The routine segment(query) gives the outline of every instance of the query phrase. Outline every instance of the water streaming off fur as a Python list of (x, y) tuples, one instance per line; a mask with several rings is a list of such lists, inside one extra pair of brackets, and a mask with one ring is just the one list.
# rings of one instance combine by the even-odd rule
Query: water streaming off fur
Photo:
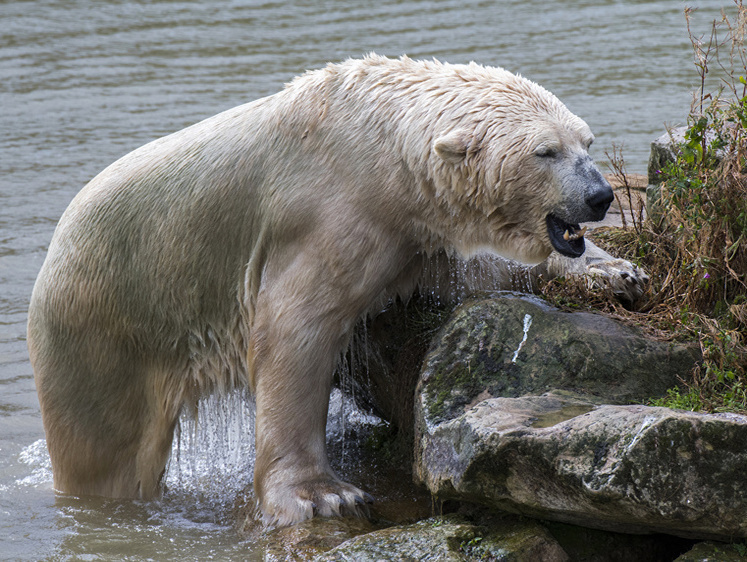
[[(223, 404), (204, 404), (217, 414), (197, 414), (205, 425), (182, 419), (177, 462), (168, 466), (169, 493), (159, 502), (121, 502), (54, 497), (35, 387), (24, 340), (28, 299), (58, 218), (78, 190), (107, 164), (144, 143), (236, 105), (272, 93), (303, 70), (367, 52), (464, 62), (475, 60), (519, 72), (548, 87), (589, 123), (597, 137), (592, 154), (600, 160), (613, 142), (624, 144), (629, 171), (644, 172), (649, 142), (660, 134), (664, 123), (682, 123), (696, 82), (682, 12), (685, 2), (677, 0), (639, 2), (575, 0), (468, 0), (283, 2), (243, 0), (144, 2), (125, 0), (20, 0), (0, 3), (0, 303), (0, 559), (244, 559), (262, 555), (241, 541), (226, 520), (232, 493), (244, 485), (251, 472), (251, 408), (243, 396), (232, 396)], [(731, 0), (693, 0), (686, 3), (699, 7), (693, 27), (706, 33), (709, 23)], [(333, 431), (341, 432), (339, 418), (329, 416)], [(349, 403), (334, 402), (333, 407), (350, 411)]]
[(458, 303), (471, 294), (499, 290), (510, 290), (532, 292), (536, 289), (536, 275), (530, 267), (512, 260), (484, 254), (476, 256), (472, 259), (464, 260), (454, 255), (439, 254), (432, 259), (424, 258), (425, 273), (420, 281), (420, 290), (429, 293), (437, 306), (447, 303)]
[(235, 391), (226, 397), (212, 396), (200, 400), (196, 412), (187, 411), (181, 416), (175, 433), (171, 456), (164, 477), (167, 490), (178, 490), (191, 493), (217, 504), (226, 504), (250, 485), (254, 462), (254, 402), (246, 392)]
[[(200, 400), (196, 413), (186, 411), (180, 418), (164, 480), (167, 496), (175, 494), (186, 494), (227, 514), (233, 509), (236, 498), (250, 489), (254, 465), (254, 432), (255, 410), (253, 398), (246, 391), (235, 391), (226, 397), (214, 395)], [(381, 419), (364, 413), (357, 408), (351, 395), (345, 395), (336, 387), (331, 394), (328, 415), (327, 432), (329, 444), (346, 451), (346, 430), (380, 423)], [(341, 386), (352, 393), (351, 374), (348, 361), (344, 359), (340, 361), (342, 377)]]

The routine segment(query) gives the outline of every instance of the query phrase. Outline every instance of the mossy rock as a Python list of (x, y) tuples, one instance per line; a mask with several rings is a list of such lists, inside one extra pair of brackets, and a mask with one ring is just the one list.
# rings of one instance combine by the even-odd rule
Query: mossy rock
[(411, 525), (390, 528), (362, 535), (349, 540), (325, 554), (316, 558), (317, 561), (338, 561), (377, 562), (381, 560), (393, 561), (456, 562), (487, 560), (506, 562), (558, 562), (570, 560), (567, 555), (546, 529), (536, 522), (514, 518), (507, 518), (499, 524), (486, 527), (471, 522), (460, 515), (453, 514), (426, 519)]
[(696, 545), (693, 549), (677, 558), (674, 562), (738, 562), (747, 560), (747, 547), (744, 543), (736, 544), (730, 544), (710, 542), (704, 542)]
[(637, 405), (587, 405), (585, 413), (574, 415), (574, 411), (584, 411), (581, 399), (550, 393), (542, 396), (485, 399), (452, 420), (431, 424), (420, 416), (415, 458), (416, 476), (438, 499), (470, 502), (518, 514), (622, 533), (665, 533), (688, 538), (725, 540), (738, 537), (747, 538), (747, 485), (743, 476), (747, 468), (747, 417), (734, 414), (704, 414)]
[(619, 404), (640, 402), (652, 397), (662, 396), (692, 370), (700, 356), (694, 348), (669, 342), (655, 341), (636, 329), (599, 314), (580, 312), (561, 312), (535, 297), (504, 294), (495, 298), (469, 300), (458, 308), (436, 338), (425, 360), (418, 391), (425, 395), (426, 418), (433, 423), (451, 419), (479, 400), (490, 397), (515, 397), (540, 394), (553, 390), (570, 391), (604, 403)]

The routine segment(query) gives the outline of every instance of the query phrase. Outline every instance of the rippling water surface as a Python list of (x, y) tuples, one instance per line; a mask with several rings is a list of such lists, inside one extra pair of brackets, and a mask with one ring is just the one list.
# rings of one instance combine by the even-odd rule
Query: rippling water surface
[[(252, 545), (240, 542), (220, 514), (246, 479), (251, 453), (251, 424), (237, 421), (244, 413), (241, 400), (214, 406), (209, 415), (217, 445), (205, 436), (197, 438), (223, 451), (205, 455), (208, 476), (201, 478), (194, 460), (171, 466), (172, 492), (159, 502), (144, 503), (54, 498), (37, 400), (25, 345), (25, 323), (28, 298), (58, 217), (78, 190), (99, 171), (120, 156), (146, 142), (231, 107), (274, 92), (303, 70), (369, 52), (502, 66), (542, 83), (589, 123), (598, 137), (593, 149), (598, 160), (614, 144), (623, 145), (630, 172), (644, 172), (649, 142), (663, 131), (664, 125), (683, 122), (689, 107), (690, 93), (696, 83), (681, 1), (525, 0), (488, 1), (458, 0), (353, 2), (340, 0), (286, 2), (234, 1), (16, 0), (0, 4), (0, 558), (15, 559), (227, 559), (261, 555)], [(699, 6), (693, 25), (703, 33), (728, 0), (693, 0), (687, 4)]]

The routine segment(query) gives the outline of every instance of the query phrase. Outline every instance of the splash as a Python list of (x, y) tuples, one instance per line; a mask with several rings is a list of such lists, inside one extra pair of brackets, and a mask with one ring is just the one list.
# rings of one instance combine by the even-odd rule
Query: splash
[(15, 483), (18, 486), (35, 486), (51, 484), (53, 479), (51, 462), (48, 451), (45, 439), (40, 439), (24, 448), (18, 457), (21, 462), (27, 465), (31, 468), (31, 474), (16, 480)]
[(254, 429), (255, 407), (252, 399), (247, 392), (238, 390), (226, 396), (211, 395), (199, 401), (196, 413), (186, 412), (180, 417), (175, 433), (171, 456), (165, 473), (164, 482), (169, 493), (196, 495), (220, 504), (232, 501), (235, 496), (251, 484), (255, 454), (254, 445)]

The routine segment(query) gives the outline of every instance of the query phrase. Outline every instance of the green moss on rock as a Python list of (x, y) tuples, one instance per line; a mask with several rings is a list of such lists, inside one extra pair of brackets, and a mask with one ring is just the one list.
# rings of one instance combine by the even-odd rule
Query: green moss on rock
[(457, 416), (477, 401), (489, 397), (515, 397), (540, 394), (555, 389), (581, 393), (615, 404), (641, 402), (651, 397), (664, 395), (669, 388), (677, 385), (678, 378), (691, 370), (698, 358), (697, 351), (685, 346), (652, 340), (633, 328), (597, 314), (561, 312), (534, 297), (505, 294), (496, 298), (471, 300), (456, 309), (437, 337), (425, 360), (420, 385), (429, 422), (439, 423)]

